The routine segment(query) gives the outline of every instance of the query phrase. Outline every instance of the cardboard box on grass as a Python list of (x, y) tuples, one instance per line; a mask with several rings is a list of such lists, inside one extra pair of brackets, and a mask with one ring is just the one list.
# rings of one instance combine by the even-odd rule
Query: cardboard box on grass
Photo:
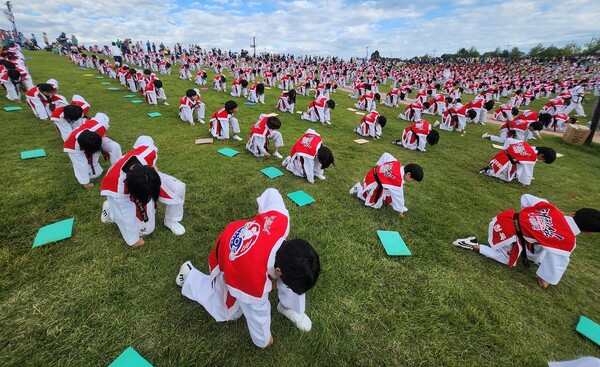
[(580, 125), (571, 124), (567, 124), (565, 132), (563, 134), (563, 140), (569, 143), (577, 145), (582, 145), (585, 141), (591, 132), (590, 128), (586, 126)]

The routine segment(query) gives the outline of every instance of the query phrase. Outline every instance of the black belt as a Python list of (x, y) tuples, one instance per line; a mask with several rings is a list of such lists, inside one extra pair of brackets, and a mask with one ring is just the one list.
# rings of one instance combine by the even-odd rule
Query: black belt
[[(519, 221), (519, 212), (516, 212), (513, 216), (513, 222), (517, 237), (521, 242), (523, 248), (520, 256), (523, 264), (525, 267), (529, 267), (531, 262), (528, 258), (527, 255), (527, 243), (523, 236), (521, 229), (521, 227)], [(531, 252), (533, 255), (534, 251), (534, 247), (532, 246), (531, 246)]]
[(376, 166), (374, 169), (373, 167), (373, 172), (374, 178), (378, 185), (378, 186), (375, 191), (375, 202), (377, 202), (380, 198), (382, 194), (383, 190), (383, 186), (376, 172), (377, 168)]
[(504, 152), (509, 160), (513, 165), (515, 165), (519, 162), (517, 161), (509, 154), (507, 150), (504, 150)]

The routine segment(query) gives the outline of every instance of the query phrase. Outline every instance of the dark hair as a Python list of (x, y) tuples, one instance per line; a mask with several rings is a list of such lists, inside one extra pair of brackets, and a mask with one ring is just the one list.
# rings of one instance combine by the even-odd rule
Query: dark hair
[(411, 174), (411, 178), (418, 182), (422, 181), (424, 176), (423, 171), (423, 169), (417, 164), (410, 163), (412, 164), (407, 164), (404, 168), (405, 175), (406, 173), (410, 173)]
[(512, 115), (516, 117), (518, 115), (519, 111), (517, 107), (512, 107), (511, 111)]
[(128, 190), (131, 195), (145, 205), (152, 199), (157, 202), (160, 192), (161, 180), (158, 174), (153, 167), (142, 165), (138, 165), (126, 174), (125, 182)]
[(51, 84), (45, 83), (41, 83), (37, 85), (39, 91), (44, 92), (54, 92), (54, 88)]
[(529, 127), (533, 128), (533, 130), (538, 131), (542, 130), (544, 125), (543, 125), (541, 121), (536, 121), (529, 124)]
[(365, 90), (369, 90), (369, 92), (372, 88), (373, 87), (369, 84), (365, 84), (364, 87)]
[(63, 115), (66, 120), (73, 121), (80, 119), (83, 115), (83, 108), (78, 105), (69, 104), (69, 105), (64, 106), (63, 111)]
[(162, 81), (157, 79), (153, 81), (153, 85), (157, 88), (162, 88), (163, 84), (162, 85)]
[(135, 74), (138, 72), (134, 69), (130, 69), (128, 73), (131, 74)]
[(489, 111), (493, 109), (494, 105), (494, 101), (492, 100), (485, 102), (484, 107), (487, 111)]
[(456, 103), (461, 103), (462, 102), (461, 98), (457, 98), (453, 101)]
[(474, 109), (470, 109), (467, 111), (467, 115), (470, 119), (474, 119), (477, 115), (476, 111)]
[(246, 88), (248, 85), (248, 81), (244, 79), (240, 81), (240, 83), (243, 88)]
[(423, 105), (424, 108), (429, 108), (430, 106), (429, 102), (424, 102)]
[(281, 126), (281, 122), (278, 118), (274, 116), (270, 116), (267, 120), (266, 123), (267, 127), (271, 129), (276, 130), (280, 128)]
[(334, 108), (335, 110), (335, 101), (334, 101), (330, 99), (326, 102), (326, 106), (333, 110)]
[(197, 92), (193, 89), (188, 89), (186, 92), (186, 96), (191, 98), (192, 97), (196, 96), (197, 94)]
[(427, 143), (433, 146), (439, 142), (439, 132), (436, 130), (431, 130), (427, 136), (426, 139)]
[(556, 158), (556, 153), (554, 149), (547, 147), (536, 147), (537, 154), (540, 154), (544, 156), (543, 161), (548, 164), (550, 164), (554, 162)]
[(589, 208), (582, 208), (575, 212), (574, 220), (577, 225), (582, 232), (600, 232), (600, 211), (595, 209)]
[(538, 121), (542, 123), (545, 127), (546, 126), (550, 123), (552, 119), (552, 115), (548, 113), (543, 113), (538, 115)]
[(377, 119), (377, 121), (381, 127), (382, 128), (386, 126), (387, 122), (387, 120), (385, 116), (380, 115)]
[(234, 109), (238, 107), (237, 103), (234, 101), (230, 100), (226, 102), (224, 106), (225, 110), (229, 113), (231, 113)]
[(98, 152), (101, 148), (102, 142), (102, 137), (95, 132), (89, 130), (85, 130), (79, 134), (77, 138), (77, 141), (81, 149), (85, 152), (89, 154), (93, 154)]
[(223, 75), (221, 75), (220, 80), (221, 83), (225, 83), (226, 81), (226, 77)]
[(261, 95), (264, 94), (265, 87), (263, 83), (258, 83), (255, 89), (257, 95)]
[(294, 239), (283, 242), (277, 251), (275, 257), (275, 267), (280, 269), (281, 273), (281, 281), (295, 293), (299, 295), (304, 294), (316, 284), (320, 273), (320, 265), (319, 256), (311, 245), (307, 241), (300, 239)]
[(18, 70), (14, 69), (8, 69), (7, 74), (10, 79), (15, 82), (19, 82), (21, 78), (21, 74)]
[(381, 97), (379, 93), (375, 93), (374, 95), (374, 99), (377, 101), (380, 101)]
[(289, 90), (287, 94), (288, 94), (288, 102), (292, 104), (295, 104), (296, 100), (296, 96), (297, 94), (295, 90), (294, 89), (290, 89), (292, 90)]
[(327, 147), (323, 145), (319, 148), (319, 149), (317, 153), (317, 158), (320, 163), (321, 163), (321, 167), (324, 169), (328, 168), (331, 164), (334, 164), (334, 157), (332, 151)]

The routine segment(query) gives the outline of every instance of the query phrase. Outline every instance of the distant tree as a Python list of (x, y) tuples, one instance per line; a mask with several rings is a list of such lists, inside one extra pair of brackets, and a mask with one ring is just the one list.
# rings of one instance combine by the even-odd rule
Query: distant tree
[(480, 54), (477, 49), (473, 46), (468, 50), (468, 57), (476, 58), (480, 57)]
[(525, 54), (521, 51), (520, 51), (518, 47), (513, 47), (510, 52), (509, 55), (510, 58), (515, 59), (519, 59)]
[(577, 55), (581, 54), (581, 47), (572, 41), (571, 43), (566, 44), (561, 50), (561, 52), (562, 56), (567, 57), (577, 56)]
[(562, 57), (562, 50), (557, 47), (553, 45), (551, 45), (545, 49), (541, 57), (545, 59), (549, 59), (553, 58)]
[(543, 57), (543, 55), (542, 55), (545, 50), (544, 46), (541, 43), (536, 46), (530, 49), (528, 56), (533, 57)]
[(584, 48), (583, 54), (589, 56), (595, 56), (600, 55), (600, 39), (597, 38), (593, 38), (589, 43), (585, 45), (585, 50)]
[(379, 60), (381, 59), (380, 54), (378, 50), (376, 50), (371, 54), (370, 59), (373, 60)]

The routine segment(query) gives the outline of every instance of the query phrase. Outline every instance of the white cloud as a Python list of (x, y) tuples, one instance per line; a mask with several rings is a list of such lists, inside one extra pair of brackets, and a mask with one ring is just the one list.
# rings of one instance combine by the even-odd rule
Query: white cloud
[[(257, 1), (225, 0), (179, 4), (173, 2), (132, 0), (125, 2), (94, 0), (23, 1), (13, 0), (13, 6), (18, 28), (25, 34), (35, 33), (41, 40), (41, 33), (45, 30), (52, 39), (64, 31), (67, 35), (76, 34), (81, 43), (103, 45), (120, 38), (129, 38), (171, 45), (177, 42), (231, 50), (248, 49), (253, 36), (257, 37), (257, 52), (266, 51), (301, 54), (329, 54), (345, 57), (364, 56), (368, 45), (370, 53), (377, 49), (384, 56), (406, 57), (434, 53), (455, 52), (461, 47), (475, 46), (482, 52), (506, 45), (528, 48), (540, 43), (564, 43), (571, 40), (588, 41), (593, 35), (600, 36), (600, 24), (596, 21), (600, 10), (600, 2), (592, 0), (570, 0), (554, 1), (529, 0), (485, 1), (457, 0), (450, 2), (418, 2), (402, 0), (353, 1), (345, 0), (299, 0), (270, 2), (269, 13)], [(10, 28), (5, 18), (0, 24), (1, 28)]]

